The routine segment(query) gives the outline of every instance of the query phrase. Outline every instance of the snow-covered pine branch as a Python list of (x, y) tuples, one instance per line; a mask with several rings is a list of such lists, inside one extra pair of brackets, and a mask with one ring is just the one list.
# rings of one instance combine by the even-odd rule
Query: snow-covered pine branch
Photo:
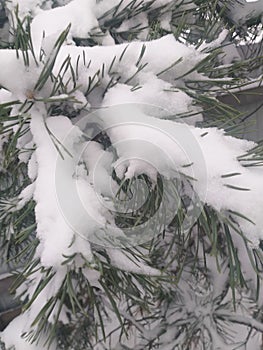
[[(140, 349), (165, 346), (165, 349), (191, 349), (200, 342), (210, 346), (232, 346), (216, 317), (261, 331), (256, 314), (256, 291), (260, 276), (262, 228), (262, 146), (230, 136), (223, 129), (223, 125), (236, 123), (238, 113), (216, 100), (216, 94), (250, 81), (238, 80), (232, 73), (232, 66), (220, 66), (219, 48), (229, 33), (208, 3), (199, 7), (195, 2), (157, 1), (83, 1), (19, 1), (7, 2), (6, 10), (12, 29), (9, 48), (0, 49), (0, 70), (1, 133), (3, 196), (0, 206), (3, 228), (0, 248), (7, 258), (24, 259), (24, 266), (17, 271), (16, 292), (24, 304), (23, 312), (0, 334), (7, 347), (14, 346), (18, 349), (59, 349), (101, 349), (135, 345)], [(202, 19), (206, 10), (211, 11), (212, 19), (218, 21), (217, 30), (207, 39), (194, 40), (195, 34), (187, 27)], [(245, 294), (254, 300), (246, 309), (243, 322), (231, 306), (239, 294), (241, 302)], [(187, 13), (185, 28), (178, 28), (176, 19), (179, 13)], [(213, 127), (204, 127), (203, 115), (210, 112)], [(222, 69), (230, 75), (222, 78)], [(16, 246), (24, 247), (16, 253)], [(189, 325), (193, 331), (189, 337)]]

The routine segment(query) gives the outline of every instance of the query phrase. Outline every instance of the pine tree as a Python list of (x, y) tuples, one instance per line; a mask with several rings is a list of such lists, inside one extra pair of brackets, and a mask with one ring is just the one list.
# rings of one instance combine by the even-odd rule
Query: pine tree
[(12, 290), (22, 305), (22, 313), (1, 333), (2, 349), (63, 349), (67, 350), (110, 349), (161, 349), (165, 350), (214, 349), (260, 349), (260, 338), (263, 331), (261, 285), (263, 257), (262, 252), (263, 144), (239, 139), (240, 128), (249, 118), (221, 101), (220, 96), (258, 85), (261, 78), (250, 73), (262, 71), (262, 57), (253, 50), (244, 61), (234, 58), (238, 44), (260, 42), (262, 35), (262, 2), (206, 0), (45, 0), (19, 1), (12, 0), (1, 3), (0, 98), (0, 143), (1, 147), (0, 254), (3, 263), (9, 264), (15, 276)]

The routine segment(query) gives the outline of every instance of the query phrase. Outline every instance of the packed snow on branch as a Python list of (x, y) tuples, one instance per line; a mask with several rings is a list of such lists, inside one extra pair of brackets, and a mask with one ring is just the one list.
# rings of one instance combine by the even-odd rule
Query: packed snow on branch
[[(155, 40), (148, 40), (149, 30), (142, 31), (140, 40), (115, 44), (114, 36), (107, 28), (107, 12), (120, 3), (116, 0), (92, 1), (83, 0), (57, 1), (57, 7), (52, 8), (52, 1), (19, 0), (7, 2), (9, 18), (31, 16), (31, 50), (0, 49), (0, 86), (0, 103), (20, 101), (12, 106), (10, 117), (27, 118), (17, 145), (20, 151), (19, 160), (26, 163), (30, 184), (20, 193), (17, 208), (21, 209), (31, 200), (35, 202), (36, 235), (39, 242), (34, 258), (43, 268), (28, 276), (25, 285), (18, 290), (24, 300), (32, 298), (45, 273), (52, 268), (52, 287), (44, 288), (23, 315), (13, 321), (1, 336), (8, 347), (15, 345), (19, 349), (45, 348), (41, 339), (38, 346), (32, 345), (20, 338), (21, 334), (35, 329), (33, 324), (43, 306), (58, 294), (70, 270), (81, 268), (91, 286), (104, 290), (97, 261), (96, 248), (100, 245), (105, 248), (104, 263), (109, 262), (118, 269), (135, 274), (155, 277), (161, 275), (160, 271), (139, 255), (133, 259), (133, 247), (128, 254), (119, 242), (126, 242), (126, 232), (115, 220), (118, 213), (115, 199), (121, 183), (146, 175), (153, 189), (161, 176), (165, 184), (181, 178), (198, 197), (200, 209), (205, 205), (212, 209), (224, 218), (234, 215), (238, 232), (246, 237), (249, 248), (257, 247), (263, 238), (263, 225), (262, 206), (263, 202), (262, 167), (248, 167), (250, 154), (257, 144), (226, 135), (222, 129), (195, 127), (196, 123), (202, 121), (202, 110), (195, 102), (193, 93), (189, 93), (189, 82), (206, 82), (210, 79), (196, 68), (209, 57), (206, 48), (220, 45), (225, 33), (214, 43), (197, 48), (178, 42), (171, 33)], [(128, 30), (140, 22), (132, 17), (124, 21), (117, 31)], [(96, 46), (75, 46), (75, 37), (84, 40), (97, 40)], [(20, 131), (20, 125), (13, 125), (12, 118), (4, 124), (9, 127), (10, 133)], [(59, 321), (67, 323), (67, 310), (64, 306), (59, 312)], [(169, 13), (161, 17), (161, 25), (169, 30)], [(167, 0), (157, 0), (152, 6), (156, 8), (173, 3)], [(55, 306), (48, 319), (51, 324), (55, 321), (59, 306)], [(139, 19), (148, 26), (146, 12), (141, 12)], [(165, 227), (169, 226), (171, 216), (167, 213), (167, 220), (163, 217)], [(126, 0), (118, 8), (119, 12), (130, 4)], [(237, 12), (235, 20), (242, 21), (243, 13)], [(17, 340), (10, 335), (16, 327)], [(150, 1), (142, 1), (141, 6), (150, 5)], [(118, 250), (113, 247), (119, 241)], [(104, 134), (105, 141), (100, 141)], [(168, 204), (167, 211), (172, 210)], [(219, 288), (226, 283), (222, 281)]]

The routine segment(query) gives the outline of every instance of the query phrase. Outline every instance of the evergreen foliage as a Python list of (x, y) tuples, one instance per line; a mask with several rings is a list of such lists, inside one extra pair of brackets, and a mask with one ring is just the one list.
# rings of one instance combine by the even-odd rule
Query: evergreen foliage
[[(224, 130), (224, 134), (238, 137), (242, 121), (249, 123), (249, 117), (220, 101), (222, 94), (235, 94), (238, 88), (243, 89), (261, 83), (261, 76), (254, 77), (254, 72), (262, 70), (262, 57), (254, 52), (244, 60), (236, 60), (226, 63), (226, 48), (233, 49), (241, 43), (253, 44), (262, 34), (262, 13), (255, 11), (246, 18), (234, 19), (232, 13), (247, 3), (229, 0), (131, 1), (110, 1), (103, 7), (107, 0), (94, 1), (98, 24), (83, 37), (74, 35), (74, 23), (69, 23), (62, 30), (43, 39), (43, 46), (38, 53), (34, 36), (37, 30), (35, 24), (41, 9), (47, 11), (68, 6), (68, 1), (39, 1), (2, 2), (0, 17), (2, 30), (0, 60), (10, 51), (10, 61), (23, 75), (6, 80), (4, 73), (0, 75), (1, 89), (11, 93), (7, 102), (1, 94), (0, 117), (1, 151), (0, 186), (0, 254), (2, 262), (9, 264), (16, 278), (12, 290), (23, 305), (22, 316), (25, 349), (63, 349), (67, 350), (110, 349), (150, 349), (176, 350), (197, 349), (246, 349), (252, 337), (259, 337), (263, 331), (262, 316), (262, 276), (263, 254), (261, 245), (252, 244), (247, 232), (243, 232), (240, 221), (254, 224), (252, 219), (243, 213), (227, 208), (220, 210), (202, 201), (194, 191), (194, 179), (185, 172), (178, 171), (175, 177), (167, 179), (158, 174), (155, 182), (147, 170), (130, 177), (120, 176), (116, 168), (111, 173), (111, 177), (118, 189), (113, 204), (114, 229), (127, 231), (138, 239), (137, 228), (147, 224), (158, 211), (157, 219), (145, 234), (139, 245), (127, 245), (125, 239), (116, 239), (121, 255), (117, 264), (111, 246), (115, 234), (106, 231), (109, 247), (93, 239), (89, 242), (93, 257), (74, 247), (82, 242), (76, 234), (56, 266), (43, 262), (42, 250), (45, 246), (38, 230), (38, 194), (32, 195), (38, 176), (29, 172), (34, 162), (43, 167), (39, 159), (33, 159), (42, 146), (34, 127), (43, 128), (61, 160), (71, 156), (71, 148), (58, 137), (50, 121), (63, 115), (74, 125), (81, 126), (81, 120), (89, 116), (78, 139), (93, 142), (103, 152), (118, 157), (110, 131), (97, 121), (95, 113), (114, 89), (126, 85), (134, 95), (143, 88), (142, 77), (151, 63), (144, 60), (149, 49), (147, 44), (172, 34), (177, 41), (194, 49), (201, 56), (188, 66), (184, 56), (156, 72), (156, 78), (165, 81), (171, 78), (173, 82), (166, 90), (176, 102), (178, 91), (191, 100), (191, 108), (176, 112), (167, 112), (163, 120), (191, 122), (204, 130), (203, 139), (213, 127)], [(258, 142), (238, 156), (238, 163), (245, 169), (261, 169), (263, 162), (263, 142)], [(240, 172), (226, 172), (222, 163), (222, 179), (224, 186), (230, 188), (234, 196), (236, 192), (246, 193), (250, 190), (231, 181), (239, 176)], [(123, 70), (122, 64), (131, 53), (129, 47), (137, 43), (141, 44), (133, 72)], [(92, 51), (84, 51), (74, 59), (73, 50), (80, 48), (105, 49), (98, 61), (103, 63), (95, 71)], [(167, 225), (166, 216), (169, 208), (161, 205), (164, 198), (171, 198), (177, 209)], [(130, 197), (137, 203), (142, 196), (147, 198), (141, 207), (131, 210)], [(83, 73), (81, 66), (86, 68), (86, 86), (83, 86)], [(11, 350), (4, 331), (0, 337)], [(246, 335), (241, 340), (234, 334), (239, 331)], [(191, 222), (191, 215), (196, 210), (200, 214)], [(126, 199), (128, 207), (118, 212), (118, 206), (122, 207)], [(113, 45), (127, 44), (116, 51)], [(109, 58), (108, 41), (112, 46), (112, 53)], [(75, 0), (77, 6), (81, 8), (83, 1)], [(16, 85), (14, 79), (26, 79)], [(89, 173), (88, 164), (80, 164)], [(192, 164), (185, 164), (184, 169), (190, 168)], [(189, 219), (186, 231), (183, 224)], [(64, 56), (67, 49), (72, 53)], [(45, 117), (38, 123), (43, 112)]]

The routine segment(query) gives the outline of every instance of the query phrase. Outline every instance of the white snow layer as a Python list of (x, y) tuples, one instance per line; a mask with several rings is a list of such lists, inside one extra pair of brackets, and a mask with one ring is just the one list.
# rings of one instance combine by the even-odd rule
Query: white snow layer
[[(19, 316), (15, 318), (1, 334), (1, 339), (5, 344), (6, 348), (13, 348), (15, 345), (15, 349), (24, 350), (45, 350), (47, 346), (44, 346), (46, 340), (44, 336), (38, 343), (32, 344), (26, 340), (23, 336), (24, 332), (27, 331), (27, 327), (29, 326), (28, 317), (28, 313), (24, 313)], [(52, 350), (56, 350), (57, 348), (54, 342), (49, 349)]]
[[(115, 106), (95, 114), (94, 119), (90, 118), (90, 122), (95, 120), (103, 129), (107, 130), (113, 144), (118, 154), (118, 159), (114, 166), (120, 178), (124, 177), (128, 178), (144, 173), (154, 180), (158, 172), (166, 178), (171, 179), (175, 178), (178, 172), (194, 178), (193, 186), (202, 202), (206, 203), (218, 211), (223, 213), (227, 210), (238, 212), (250, 219), (253, 223), (245, 219), (235, 218), (251, 243), (257, 245), (259, 239), (263, 239), (263, 218), (261, 214), (263, 189), (262, 182), (263, 171), (261, 167), (255, 168), (245, 167), (236, 159), (256, 145), (252, 142), (242, 140), (229, 136), (225, 136), (223, 131), (212, 128), (202, 129), (171, 121), (158, 119), (147, 115), (136, 104)], [(234, 173), (239, 175), (225, 177)], [(193, 165), (184, 167), (189, 164)]]
[[(28, 174), (33, 183), (20, 194), (20, 207), (33, 197), (36, 203), (35, 213), (37, 225), (37, 233), (40, 243), (36, 253), (44, 267), (53, 267), (56, 274), (52, 288), (44, 289), (29, 311), (13, 321), (1, 336), (9, 347), (16, 343), (17, 349), (40, 349), (42, 345), (30, 345), (20, 337), (23, 331), (30, 328), (30, 324), (43, 304), (58, 291), (66, 272), (66, 267), (61, 265), (67, 256), (79, 253), (92, 263), (93, 255), (89, 240), (94, 239), (93, 235), (102, 232), (121, 237), (122, 231), (114, 226), (112, 198), (117, 191), (117, 184), (110, 179), (113, 167), (120, 178), (129, 178), (143, 173), (148, 175), (154, 182), (158, 173), (170, 181), (180, 174), (194, 178), (192, 185), (202, 202), (207, 204), (224, 215), (228, 210), (241, 213), (253, 222), (237, 217), (238, 224), (252, 245), (257, 245), (259, 240), (263, 238), (263, 217), (261, 212), (263, 199), (262, 168), (246, 168), (236, 159), (255, 146), (252, 142), (225, 136), (223, 131), (212, 128), (202, 129), (167, 120), (172, 116), (176, 119), (183, 113), (199, 112), (192, 100), (183, 90), (185, 83), (184, 75), (207, 55), (176, 41), (172, 34), (149, 42), (140, 41), (115, 46), (113, 40), (106, 32), (101, 43), (109, 46), (75, 47), (71, 37), (88, 38), (98, 25), (98, 17), (118, 4), (119, 0), (96, 1), (78, 0), (58, 2), (63, 5), (52, 9), (52, 2), (39, 0), (9, 1), (8, 7), (12, 13), (18, 3), (21, 17), (27, 14), (32, 16), (32, 39), (37, 58), (42, 46), (46, 62), (54, 53), (53, 47), (59, 34), (71, 23), (69, 35), (57, 56), (53, 72), (56, 77), (66, 57), (70, 57), (73, 68), (78, 69), (77, 90), (72, 95), (83, 105), (94, 107), (104, 107), (97, 114), (81, 115), (86, 122), (74, 126), (66, 116), (48, 117), (45, 105), (39, 101), (31, 111), (30, 133), (20, 142), (19, 147), (35, 143), (36, 149), (29, 158), (19, 159), (28, 163)], [(25, 68), (21, 52), (18, 59), (15, 50), (0, 50), (0, 65), (5, 68), (0, 71), (0, 85), (7, 90), (0, 89), (0, 102), (18, 99), (23, 102), (27, 98), (51, 98), (52, 83), (49, 79), (41, 91), (34, 91), (34, 87), (44, 65), (41, 61), (37, 67), (30, 53), (30, 66)], [(150, 275), (159, 275), (157, 271), (141, 261), (132, 262), (124, 252), (108, 248), (108, 254), (113, 265), (123, 270)], [(115, 152), (104, 150), (95, 142), (87, 142), (83, 136), (92, 122), (108, 133)], [(94, 76), (100, 81), (100, 87), (95, 94), (84, 97)], [(31, 296), (41, 277), (37, 272), (29, 282), (27, 293)], [(84, 271), (94, 285), (99, 286), (99, 274), (93, 271)], [(187, 77), (192, 80), (206, 78), (192, 71)], [(153, 6), (159, 6), (172, 2), (167, 0), (157, 0)], [(162, 19), (164, 27), (169, 27), (169, 15)], [(68, 71), (63, 78), (64, 83), (71, 77)], [(201, 118), (199, 114), (192, 120), (187, 120), (192, 123)], [(69, 91), (75, 87), (70, 80), (68, 86)], [(125, 7), (130, 0), (124, 0), (121, 6)], [(231, 177), (221, 177), (233, 173), (239, 174)], [(107, 89), (113, 78), (114, 86)], [(14, 107), (13, 116), (19, 110)]]
[(241, 26), (245, 24), (248, 20), (248, 19), (261, 17), (262, 19), (263, 17), (263, 4), (262, 0), (255, 1), (253, 2), (245, 0), (241, 0), (238, 2), (231, 2), (228, 6), (229, 14), (231, 18), (234, 22), (235, 23)]
[[(38, 167), (38, 174), (35, 183), (34, 200), (37, 202), (35, 211), (37, 224), (37, 231), (40, 242), (39, 251), (41, 255), (41, 263), (45, 266), (59, 266), (63, 259), (63, 254), (70, 255), (73, 253), (70, 247), (72, 241), (74, 237), (74, 233), (61, 212), (59, 206), (56, 196), (56, 166), (58, 154), (55, 144), (57, 143), (60, 148), (59, 141), (71, 130), (72, 125), (67, 118), (59, 117), (45, 121), (42, 114), (36, 110), (35, 112), (32, 112), (31, 123), (31, 130), (36, 148), (35, 154)], [(74, 182), (73, 175), (71, 160), (69, 155), (65, 154), (67, 161), (68, 171), (64, 175), (64, 180), (70, 179)], [(87, 239), (79, 245), (80, 250), (82, 247), (88, 259), (92, 259), (89, 244)], [(80, 134), (76, 131), (74, 134), (75, 140), (79, 140)], [(74, 148), (74, 140), (72, 138), (71, 147)]]
[(93, 10), (96, 0), (73, 0), (67, 5), (44, 11), (39, 12), (34, 19), (32, 23), (32, 39), (36, 54), (38, 55), (41, 46), (41, 42), (43, 37), (48, 37), (54, 34), (57, 36), (70, 24), (71, 25), (70, 34), (75, 37), (83, 38), (87, 38), (89, 36), (89, 32), (98, 25), (97, 20), (94, 15)]

